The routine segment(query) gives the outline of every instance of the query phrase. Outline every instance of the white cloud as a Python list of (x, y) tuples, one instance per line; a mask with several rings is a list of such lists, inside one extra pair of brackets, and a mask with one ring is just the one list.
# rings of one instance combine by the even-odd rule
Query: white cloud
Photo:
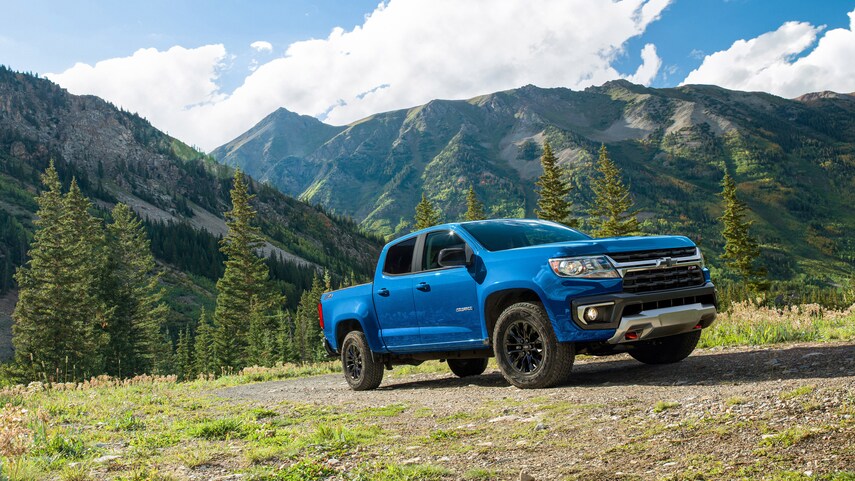
[[(611, 66), (624, 51), (626, 41), (639, 35), (660, 16), (671, 0), (543, 0), (534, 7), (526, 0), (496, 2), (492, 0), (391, 0), (366, 17), (364, 24), (348, 31), (336, 27), (327, 38), (293, 42), (283, 56), (257, 66), (231, 95), (222, 95), (216, 85), (219, 67), (227, 56), (221, 44), (189, 49), (175, 47), (167, 51), (142, 50), (127, 58), (102, 61), (93, 66), (78, 64), (65, 72), (48, 76), (73, 92), (97, 94), (148, 117), (157, 127), (208, 150), (232, 139), (280, 106), (299, 113), (324, 117), (329, 123), (344, 124), (378, 112), (410, 107), (438, 98), (464, 98), (530, 84), (548, 87), (582, 88), (622, 77), (648, 85), (659, 72), (661, 62), (653, 45), (646, 45), (641, 52), (642, 64), (632, 75), (622, 75)], [(197, 87), (186, 91), (173, 88), (175, 82)], [(144, 81), (136, 78), (148, 71), (160, 73), (144, 74)]]
[(265, 52), (267, 53), (272, 52), (273, 48), (272, 43), (265, 41), (256, 41), (252, 43), (249, 46), (259, 52)]
[(215, 82), (218, 69), (227, 58), (225, 48), (221, 45), (211, 45), (189, 50), (178, 46), (162, 52), (153, 49), (140, 49), (129, 57), (111, 59), (98, 62), (93, 66), (79, 62), (61, 74), (46, 74), (47, 77), (76, 94), (94, 94), (125, 108), (130, 109), (151, 120), (160, 128), (166, 130), (174, 135), (187, 132), (182, 123), (186, 114), (206, 105), (210, 106), (224, 101), (227, 97), (220, 93)]
[(642, 62), (634, 75), (627, 77), (628, 80), (632, 82), (645, 85), (649, 85), (659, 72), (662, 63), (656, 52), (655, 44), (646, 44), (641, 52)]
[(766, 33), (749, 40), (738, 40), (728, 49), (706, 56), (701, 66), (686, 77), (683, 84), (714, 84), (733, 89), (755, 91), (764, 91), (790, 98), (814, 91), (831, 90), (839, 92), (855, 92), (855, 33), (855, 9), (848, 14), (850, 21), (849, 29), (841, 28), (829, 30), (820, 36), (825, 27), (818, 27), (802, 22), (787, 22), (775, 31)]

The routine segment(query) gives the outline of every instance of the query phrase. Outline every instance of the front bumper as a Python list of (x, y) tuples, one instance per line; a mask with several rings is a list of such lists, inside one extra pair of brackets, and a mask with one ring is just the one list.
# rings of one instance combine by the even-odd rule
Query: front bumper
[[(711, 282), (703, 286), (652, 293), (639, 294), (619, 293), (574, 299), (571, 303), (571, 316), (575, 324), (583, 330), (602, 330), (615, 329), (614, 334), (606, 341), (611, 344), (626, 343), (680, 334), (696, 329), (708, 327), (716, 317), (717, 307), (717, 298), (715, 289)], [(607, 315), (598, 322), (586, 322), (583, 316), (586, 307), (596, 306)]]
[(676, 335), (709, 326), (716, 317), (716, 306), (698, 303), (687, 305), (643, 311), (636, 315), (626, 316), (622, 319), (615, 333), (607, 342), (611, 344), (624, 343)]

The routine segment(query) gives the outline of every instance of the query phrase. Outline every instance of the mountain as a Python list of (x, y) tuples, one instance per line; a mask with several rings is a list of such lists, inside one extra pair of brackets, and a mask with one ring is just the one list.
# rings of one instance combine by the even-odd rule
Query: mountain
[[(8, 299), (15, 267), (25, 261), (26, 248), (31, 236), (36, 205), (34, 199), (40, 188), (39, 177), (52, 158), (64, 182), (76, 177), (83, 191), (100, 209), (110, 209), (117, 201), (127, 203), (146, 220), (154, 253), (164, 268), (175, 325), (192, 321), (200, 304), (212, 304), (213, 284), (222, 271), (222, 257), (218, 250), (218, 238), (227, 232), (222, 213), (230, 208), (229, 195), (233, 170), (152, 127), (145, 119), (117, 108), (97, 97), (72, 95), (52, 82), (0, 66), (0, 301)], [(267, 241), (264, 251), (268, 255), (273, 277), (278, 280), (293, 307), (320, 268), (329, 269), (336, 284), (346, 277), (364, 279), (372, 274), (381, 242), (375, 237), (364, 235), (353, 221), (332, 215), (257, 182), (252, 182), (259, 223)], [(5, 324), (5, 312), (0, 310), (0, 328)], [(288, 146), (299, 150), (298, 144)]]
[(848, 94), (821, 93), (790, 100), (763, 93), (733, 91), (713, 86), (695, 85), (664, 89), (649, 88), (619, 80), (581, 91), (530, 86), (457, 101), (437, 100), (409, 109), (378, 114), (339, 128), (280, 108), (246, 133), (210, 154), (224, 164), (238, 166), (282, 191), (358, 220), (365, 228), (387, 236), (407, 231), (422, 191), (440, 206), (446, 220), (459, 219), (466, 208), (465, 197), (470, 183), (493, 216), (532, 216), (535, 206), (534, 182), (541, 172), (538, 160), (543, 141), (548, 139), (560, 160), (569, 169), (577, 215), (583, 216), (592, 196), (589, 181), (600, 144), (605, 144), (629, 181), (646, 232), (687, 234), (704, 244), (714, 260), (723, 245), (716, 222), (720, 212), (719, 186), (725, 167), (734, 175), (756, 221), (754, 230), (763, 244), (765, 261), (774, 278), (787, 279), (800, 275), (851, 279), (855, 249), (855, 134), (855, 97)]

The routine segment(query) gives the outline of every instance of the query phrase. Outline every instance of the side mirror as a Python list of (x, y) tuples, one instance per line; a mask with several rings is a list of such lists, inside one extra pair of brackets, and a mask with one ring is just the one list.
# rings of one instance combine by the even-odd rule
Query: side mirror
[(446, 248), (439, 251), (437, 262), (442, 267), (448, 267), (467, 266), (471, 264), (464, 248)]

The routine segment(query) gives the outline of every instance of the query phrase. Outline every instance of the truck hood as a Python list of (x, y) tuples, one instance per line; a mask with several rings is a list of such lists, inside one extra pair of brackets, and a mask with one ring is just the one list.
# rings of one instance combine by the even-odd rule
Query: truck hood
[(695, 247), (694, 242), (683, 236), (634, 236), (630, 237), (617, 237), (575, 241), (537, 246), (530, 249), (544, 249), (552, 252), (551, 256), (571, 256), (605, 254), (686, 247)]

